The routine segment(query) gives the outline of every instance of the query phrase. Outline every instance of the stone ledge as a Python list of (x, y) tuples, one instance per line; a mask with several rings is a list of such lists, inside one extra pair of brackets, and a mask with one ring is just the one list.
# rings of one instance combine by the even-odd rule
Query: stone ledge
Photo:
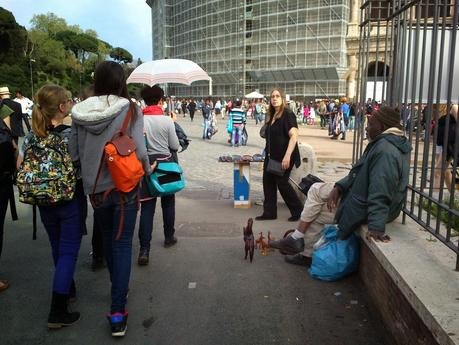
[[(401, 223), (401, 216), (395, 221), (386, 226), (386, 232), (391, 236), (392, 241), (388, 243), (368, 242), (363, 234), (368, 230), (364, 225), (360, 230), (364, 250), (368, 249), (401, 293), (438, 344), (453, 345), (459, 345), (459, 272), (455, 272), (456, 254), (439, 241), (431, 241), (430, 235), (408, 217), (405, 224)], [(391, 328), (396, 334), (391, 334), (395, 339), (405, 334), (400, 323), (404, 324), (406, 320), (387, 320), (388, 315), (381, 315), (385, 323), (390, 322), (397, 323)], [(400, 344), (431, 344), (425, 340), (403, 341)], [(360, 263), (364, 266), (361, 271), (371, 272), (370, 263)], [(372, 289), (371, 282), (365, 282), (365, 277), (361, 277), (367, 285), (368, 290)], [(379, 303), (391, 303), (387, 301), (374, 301), (376, 305), (383, 306)], [(387, 293), (386, 298), (398, 298)], [(405, 327), (411, 327), (406, 322)]]

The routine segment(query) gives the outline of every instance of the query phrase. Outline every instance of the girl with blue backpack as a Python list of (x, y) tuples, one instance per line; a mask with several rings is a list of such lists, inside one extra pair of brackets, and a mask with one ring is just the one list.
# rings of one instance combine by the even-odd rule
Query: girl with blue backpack
[(72, 325), (80, 318), (80, 313), (68, 311), (68, 303), (71, 296), (75, 294), (74, 273), (82, 237), (81, 216), (82, 212), (81, 208), (82, 186), (77, 187), (76, 171), (68, 150), (68, 143), (70, 135), (70, 127), (63, 124), (64, 120), (69, 114), (73, 103), (65, 89), (56, 85), (45, 85), (36, 93), (36, 102), (32, 114), (33, 118), (32, 131), (26, 136), (18, 157), (18, 174), (17, 181), (20, 201), (38, 206), (41, 220), (49, 237), (55, 269), (53, 279), (52, 299), (48, 322), (48, 328), (59, 328)]

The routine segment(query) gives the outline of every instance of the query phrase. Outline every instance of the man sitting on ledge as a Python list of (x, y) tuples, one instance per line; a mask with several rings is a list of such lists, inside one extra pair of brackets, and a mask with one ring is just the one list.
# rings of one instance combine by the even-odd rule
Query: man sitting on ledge
[(289, 236), (280, 240), (270, 242), (270, 246), (281, 250), (289, 254), (284, 259), (289, 263), (310, 266), (314, 243), (319, 239), (325, 224), (338, 224), (340, 238), (345, 239), (362, 224), (368, 224), (367, 239), (372, 238), (377, 241), (389, 242), (390, 238), (385, 232), (385, 224), (394, 220), (398, 217), (403, 206), (408, 184), (411, 145), (401, 129), (399, 112), (389, 107), (383, 107), (369, 116), (367, 132), (370, 141), (362, 156), (346, 177), (335, 183), (315, 183), (310, 187), (297, 229)]

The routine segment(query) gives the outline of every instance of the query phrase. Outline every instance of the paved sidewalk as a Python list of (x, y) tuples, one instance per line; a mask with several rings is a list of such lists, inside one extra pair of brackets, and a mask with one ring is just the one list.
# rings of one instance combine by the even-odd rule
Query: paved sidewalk
[[(130, 315), (127, 335), (122, 342), (126, 344), (219, 345), (289, 344), (326, 345), (384, 345), (384, 331), (368, 309), (366, 296), (362, 290), (358, 277), (354, 275), (336, 283), (326, 283), (311, 279), (304, 268), (286, 264), (277, 251), (263, 257), (257, 250), (253, 264), (243, 260), (242, 226), (248, 219), (261, 213), (261, 206), (255, 206), (248, 210), (234, 209), (232, 203), (232, 164), (217, 162), (218, 156), (224, 154), (252, 154), (261, 152), (263, 141), (258, 136), (258, 127), (249, 122), (249, 146), (234, 149), (228, 146), (224, 123), (219, 123), (220, 132), (210, 141), (203, 141), (201, 137), (200, 114), (198, 113), (193, 124), (187, 118), (178, 120), (193, 141), (186, 152), (178, 154), (188, 180), (186, 189), (177, 195), (176, 214), (177, 246), (167, 249), (163, 248), (161, 209), (158, 205), (153, 235), (150, 265), (146, 267), (137, 267), (138, 239), (134, 238), (133, 264), (128, 307)], [(49, 309), (52, 271), (51, 253), (46, 234), (40, 223), (37, 241), (32, 241), (32, 216), (30, 207), (19, 203), (19, 221), (13, 223), (7, 214), (4, 247), (0, 269), (0, 277), (9, 279), (13, 285), (0, 295), (0, 344), (114, 344), (120, 342), (111, 338), (104, 315), (109, 309), (109, 279), (106, 271), (93, 272), (89, 270), (91, 245), (91, 236), (84, 237), (77, 266), (76, 277), (79, 298), (74, 308), (82, 313), (81, 320), (74, 326), (56, 331), (47, 331), (46, 320)], [(285, 205), (279, 203), (278, 221), (254, 222), (254, 233), (271, 231), (276, 239), (296, 224), (286, 221), (289, 215)], [(252, 171), (254, 196), (261, 198), (261, 172), (255, 167)], [(336, 169), (346, 173), (343, 163), (331, 163), (323, 169), (336, 175)], [(92, 230), (92, 211), (87, 220), (88, 228)]]

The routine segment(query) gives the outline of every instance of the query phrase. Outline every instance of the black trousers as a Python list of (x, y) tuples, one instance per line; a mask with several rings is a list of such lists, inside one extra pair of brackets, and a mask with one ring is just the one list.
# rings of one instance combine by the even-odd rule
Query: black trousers
[(303, 204), (295, 192), (295, 191), (289, 182), (289, 178), (291, 170), (287, 170), (283, 176), (277, 176), (266, 171), (268, 159), (264, 161), (263, 174), (263, 184), (264, 200), (263, 209), (264, 207), (263, 215), (270, 217), (277, 217), (277, 191), (278, 189), (292, 216), (300, 216), (303, 209)]
[(0, 186), (0, 258), (2, 251), (3, 245), (4, 229), (4, 225), (9, 202), (11, 201), (10, 206), (12, 219), (17, 220), (16, 208), (14, 202), (13, 185), (11, 182), (9, 183), (2, 182)]

